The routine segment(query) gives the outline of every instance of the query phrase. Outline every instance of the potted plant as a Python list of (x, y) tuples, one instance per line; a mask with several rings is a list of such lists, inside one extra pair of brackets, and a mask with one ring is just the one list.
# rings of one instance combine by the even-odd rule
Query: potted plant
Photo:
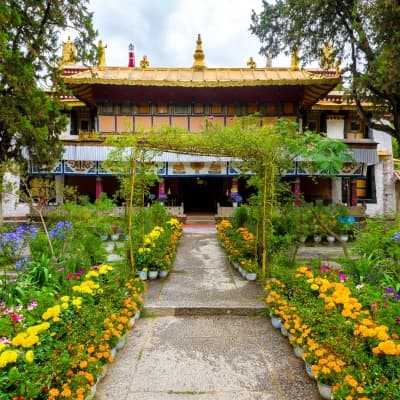
[(237, 192), (231, 192), (229, 196), (228, 201), (230, 201), (231, 202), (233, 207), (237, 207), (239, 203), (241, 203), (243, 201), (243, 197)]
[(160, 193), (162, 194), (159, 194), (158, 199), (160, 205), (164, 205), (167, 201), (168, 199), (168, 195), (164, 193)]

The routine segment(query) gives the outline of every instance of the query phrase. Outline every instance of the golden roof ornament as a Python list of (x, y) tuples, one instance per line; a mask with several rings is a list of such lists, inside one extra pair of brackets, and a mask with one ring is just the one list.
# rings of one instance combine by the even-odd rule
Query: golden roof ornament
[(250, 57), (248, 61), (247, 62), (247, 66), (251, 69), (255, 69), (256, 67), (256, 63), (253, 58), (254, 57)]
[(193, 68), (196, 70), (204, 70), (206, 67), (204, 60), (205, 56), (202, 47), (202, 43), (201, 36), (199, 33), (198, 36), (196, 43), (196, 49), (194, 55), (193, 54), (194, 59)]
[(335, 68), (334, 57), (334, 50), (332, 46), (328, 43), (326, 43), (321, 51), (320, 66), (323, 69), (333, 69)]
[(70, 36), (68, 36), (67, 41), (63, 43), (62, 58), (62, 64), (75, 64), (76, 60), (76, 48), (75, 46), (71, 40)]
[(150, 64), (148, 60), (146, 55), (145, 54), (140, 62), (140, 66), (141, 68), (145, 68), (149, 67)]
[(299, 60), (297, 47), (292, 50), (291, 57), (291, 69), (295, 70), (299, 70)]
[(98, 68), (100, 69), (102, 69), (107, 66), (106, 65), (105, 49), (107, 48), (107, 45), (104, 45), (102, 41), (103, 40), (99, 40), (98, 45), (98, 54), (97, 52), (98, 58)]

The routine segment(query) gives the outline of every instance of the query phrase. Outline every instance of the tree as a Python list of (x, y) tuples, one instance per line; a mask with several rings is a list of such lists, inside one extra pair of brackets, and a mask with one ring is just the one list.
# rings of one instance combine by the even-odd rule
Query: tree
[[(78, 39), (74, 43), (77, 50), (77, 59), (85, 62), (93, 60), (97, 50), (92, 43), (97, 34), (92, 27), (92, 15), (87, 8), (88, 0), (5, 0), (0, 3), (0, 205), (1, 203), (5, 171), (12, 166), (25, 165), (27, 155), (35, 164), (49, 166), (60, 157), (63, 148), (58, 136), (67, 124), (62, 112), (63, 107), (56, 94), (63, 90), (61, 72), (57, 64), (57, 53), (60, 46), (60, 34), (67, 29), (76, 31)], [(0, 207), (0, 224), (2, 219)]]
[[(300, 52), (299, 58), (303, 65), (321, 58), (321, 49), (331, 45), (332, 52), (331, 57), (345, 61), (347, 65), (343, 72), (345, 77), (349, 79), (347, 91), (350, 99), (356, 103), (360, 115), (369, 127), (386, 132), (400, 140), (400, 72), (398, 55), (400, 54), (400, 3), (396, 0), (376, 0), (372, 1), (362, 0), (277, 0), (273, 5), (263, 0), (263, 10), (258, 14), (253, 11), (250, 31), (258, 37), (262, 44), (260, 53), (274, 57), (283, 52), (287, 54), (295, 50)], [(392, 125), (381, 122), (386, 115), (391, 115)]]

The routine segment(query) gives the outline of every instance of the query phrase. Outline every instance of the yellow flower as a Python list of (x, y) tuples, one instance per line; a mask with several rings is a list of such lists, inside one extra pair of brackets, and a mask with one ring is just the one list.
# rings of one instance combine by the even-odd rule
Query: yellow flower
[(5, 350), (4, 352), (0, 354), (0, 368), (4, 368), (5, 366), (9, 364), (14, 363), (17, 361), (18, 353), (16, 350)]
[(28, 350), (25, 355), (25, 358), (28, 363), (32, 363), (34, 360), (34, 354), (32, 350)]

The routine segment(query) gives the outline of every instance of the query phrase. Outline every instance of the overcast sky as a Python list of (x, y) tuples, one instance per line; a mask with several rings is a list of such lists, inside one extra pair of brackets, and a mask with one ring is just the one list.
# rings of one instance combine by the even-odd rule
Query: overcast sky
[[(258, 38), (250, 33), (249, 28), (251, 21), (252, 8), (258, 13), (261, 9), (262, 0), (91, 0), (91, 7), (94, 13), (94, 24), (99, 34), (99, 38), (107, 45), (106, 54), (106, 62), (108, 66), (127, 66), (128, 60), (128, 47), (130, 43), (134, 43), (136, 64), (138, 65), (143, 55), (147, 55), (151, 67), (191, 67), (198, 33), (202, 36), (204, 54), (207, 67), (245, 67), (250, 55), (256, 61), (259, 68), (265, 66), (265, 58), (258, 54), (260, 46)], [(283, 57), (272, 61), (274, 66), (290, 66), (287, 58)]]

